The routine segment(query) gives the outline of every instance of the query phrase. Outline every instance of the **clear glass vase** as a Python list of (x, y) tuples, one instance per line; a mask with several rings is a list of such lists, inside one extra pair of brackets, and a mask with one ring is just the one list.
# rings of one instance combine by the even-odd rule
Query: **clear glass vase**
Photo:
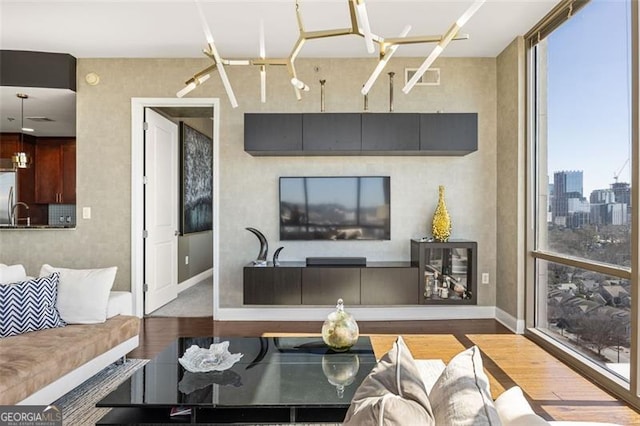
[(349, 350), (356, 342), (359, 336), (359, 328), (353, 316), (344, 310), (343, 300), (339, 298), (335, 311), (329, 314), (322, 327), (322, 336), (323, 340), (333, 351), (342, 352)]

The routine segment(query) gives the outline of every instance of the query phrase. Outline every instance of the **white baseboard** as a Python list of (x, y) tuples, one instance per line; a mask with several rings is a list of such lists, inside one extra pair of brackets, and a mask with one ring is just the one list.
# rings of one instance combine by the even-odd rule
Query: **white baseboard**
[(208, 278), (213, 276), (213, 267), (196, 275), (178, 284), (178, 293), (184, 291), (202, 281)]
[(48, 405), (79, 385), (109, 365), (138, 347), (139, 343), (139, 336), (136, 335), (86, 363), (70, 372), (26, 398), (18, 403), (18, 405)]
[(517, 334), (523, 334), (525, 329), (525, 320), (519, 320), (514, 317), (496, 306), (495, 311), (495, 319), (503, 325), (512, 331)]
[[(363, 307), (347, 306), (347, 310), (359, 321), (385, 321), (418, 320), (465, 319), (495, 319), (497, 310), (492, 306), (461, 306), (452, 308), (451, 306), (431, 306), (381, 307)], [(228, 321), (324, 321), (333, 308), (329, 307), (289, 307), (283, 308), (254, 307), (250, 308), (218, 308), (215, 320)]]

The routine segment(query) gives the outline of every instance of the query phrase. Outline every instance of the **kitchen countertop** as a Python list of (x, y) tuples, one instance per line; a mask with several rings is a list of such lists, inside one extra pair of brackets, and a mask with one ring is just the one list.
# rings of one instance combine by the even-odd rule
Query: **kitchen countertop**
[(68, 229), (66, 230), (72, 229), (72, 230), (76, 228), (76, 225), (27, 225), (23, 224), (17, 225), (8, 225), (2, 224), (0, 226), (0, 230), (42, 230), (55, 229), (53, 230)]

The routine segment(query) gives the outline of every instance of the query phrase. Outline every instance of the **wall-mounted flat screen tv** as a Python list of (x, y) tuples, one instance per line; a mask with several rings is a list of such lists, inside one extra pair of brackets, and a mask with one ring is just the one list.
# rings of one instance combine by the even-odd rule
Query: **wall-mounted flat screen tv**
[(370, 177), (280, 177), (280, 240), (390, 240), (390, 177)]

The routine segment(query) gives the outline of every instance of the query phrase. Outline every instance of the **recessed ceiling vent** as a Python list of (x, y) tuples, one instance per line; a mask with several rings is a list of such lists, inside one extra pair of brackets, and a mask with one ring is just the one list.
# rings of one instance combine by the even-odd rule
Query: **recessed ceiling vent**
[(47, 117), (25, 117), (26, 120), (29, 120), (35, 122), (53, 122), (56, 121)]

